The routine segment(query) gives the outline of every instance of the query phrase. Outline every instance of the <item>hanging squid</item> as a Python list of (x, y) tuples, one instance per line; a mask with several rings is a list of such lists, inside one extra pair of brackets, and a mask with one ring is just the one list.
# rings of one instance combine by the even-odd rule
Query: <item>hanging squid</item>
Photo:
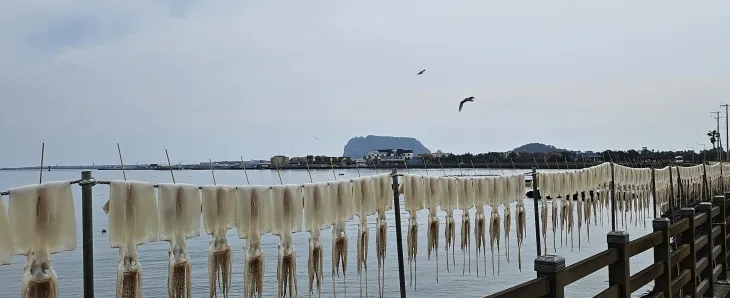
[(3, 202), (2, 198), (0, 198), (0, 266), (10, 264), (12, 259), (13, 249), (13, 238), (11, 233), (10, 224), (4, 203)]
[(439, 225), (440, 223), (437, 214), (437, 207), (441, 201), (442, 195), (440, 179), (439, 177), (424, 177), (426, 184), (426, 189), (425, 204), (429, 211), (427, 237), (427, 256), (429, 261), (433, 253), (436, 258), (436, 281), (438, 284), (438, 251)]
[(189, 298), (191, 294), (191, 261), (188, 254), (186, 239), (200, 235), (201, 208), (201, 198), (198, 186), (186, 184), (160, 184), (158, 189), (159, 203), (160, 233), (160, 241), (169, 241), (170, 245), (168, 252), (169, 263), (168, 272), (168, 294), (170, 298)]
[(236, 227), (239, 238), (247, 239), (247, 246), (243, 248), (245, 249), (244, 270), (244, 298), (255, 297), (263, 297), (263, 276), (265, 264), (265, 260), (263, 250), (261, 244), (261, 235), (271, 231), (272, 224), (271, 187), (258, 185), (253, 186), (247, 185), (238, 187), (238, 201), (236, 205)]
[(277, 297), (286, 297), (288, 292), (288, 297), (297, 297), (298, 287), (296, 277), (296, 254), (293, 247), (292, 238), (292, 233), (300, 231), (303, 213), (303, 195), (300, 185), (282, 185), (280, 186), (273, 186), (271, 191), (272, 197), (271, 201), (272, 207), (272, 233), (280, 237), (278, 246), (277, 269), (277, 274), (278, 286)]
[(313, 286), (315, 281), (318, 294), (321, 298), (321, 288), (323, 277), (323, 253), (321, 237), (321, 230), (328, 227), (329, 219), (329, 196), (326, 183), (313, 183), (304, 185), (304, 202), (305, 226), (310, 234), (308, 241), (309, 245), (308, 254), (308, 292), (310, 298), (314, 290)]
[(219, 288), (224, 298), (229, 297), (229, 291), (231, 283), (232, 257), (231, 247), (226, 236), (227, 230), (231, 228), (235, 225), (235, 208), (237, 191), (235, 187), (225, 186), (207, 185), (209, 186), (202, 186), (202, 214), (205, 233), (213, 236), (209, 243), (208, 261), (209, 273), (209, 298), (217, 297), (217, 291)]
[(506, 253), (505, 254), (508, 264), (510, 259), (510, 254), (509, 235), (511, 230), (512, 214), (510, 208), (510, 201), (513, 195), (513, 182), (511, 177), (503, 177), (499, 186), (501, 195), (498, 199), (500, 199), (502, 204), (504, 208), (504, 236)]
[(387, 246), (387, 223), (385, 213), (388, 210), (392, 209), (393, 199), (393, 192), (390, 175), (385, 174), (374, 177), (377, 196), (376, 201), (377, 218), (376, 223), (376, 252), (378, 264), (378, 275), (379, 297), (384, 297), (385, 275), (384, 269)]
[(583, 222), (584, 208), (583, 203), (582, 188), (580, 187), (582, 182), (581, 179), (580, 172), (576, 171), (572, 173), (573, 187), (576, 193), (576, 203), (577, 201), (576, 209), (577, 217), (578, 239), (578, 247), (580, 252), (581, 246), (581, 230)]
[(359, 218), (357, 245), (357, 268), (360, 279), (360, 295), (362, 298), (362, 273), (364, 270), (365, 280), (365, 297), (368, 297), (367, 282), (367, 262), (369, 242), (369, 231), (367, 223), (367, 216), (375, 214), (375, 201), (376, 197), (374, 184), (375, 180), (371, 177), (364, 177), (353, 180), (353, 199), (356, 207), (355, 209)]
[[(407, 240), (407, 252), (410, 275), (410, 285), (413, 285), (414, 281), (414, 266), (417, 275), (417, 266), (416, 262), (418, 238), (418, 225), (416, 212), (424, 207), (425, 184), (425, 178), (421, 176), (411, 175), (403, 175), (402, 193), (404, 194), (404, 201), (405, 209), (409, 214), (409, 222)], [(414, 290), (418, 287), (415, 285)]]
[(467, 178), (457, 178), (459, 188), (458, 193), (458, 206), (462, 211), (461, 236), (461, 249), (464, 255), (463, 264), (463, 269), (462, 273), (464, 276), (466, 269), (466, 255), (469, 254), (469, 273), (471, 273), (471, 260), (470, 247), (471, 249), (470, 240), (470, 227), (469, 206), (474, 203), (469, 204), (468, 202), (473, 202), (473, 187), (472, 180)]
[(74, 250), (76, 246), (76, 232), (73, 196), (69, 181), (59, 181), (10, 189), (9, 195), (9, 208), (8, 213), (14, 253), (26, 256), (21, 286), (21, 298), (58, 298), (58, 280), (53, 268), (51, 254)]
[[(352, 189), (349, 180), (345, 181), (341, 181), (329, 182), (328, 187), (331, 201), (330, 216), (332, 228), (332, 268), (333, 290), (333, 296), (336, 296), (336, 287), (335, 276), (339, 277), (339, 270), (341, 264), (342, 268), (343, 277), (346, 278), (346, 274), (348, 251), (348, 239), (345, 227), (345, 221), (352, 219), (355, 212), (352, 197)], [(346, 284), (343, 280), (345, 297), (347, 294)]]
[(523, 244), (526, 233), (527, 224), (526, 221), (526, 211), (524, 205), (524, 191), (525, 187), (524, 182), (525, 180), (524, 175), (517, 175), (512, 178), (513, 180), (513, 199), (516, 200), (516, 214), (517, 212), (516, 221), (517, 232), (518, 256), (518, 267), (521, 272), (521, 248)]
[[(495, 272), (494, 263), (494, 247), (496, 242), (498, 254), (498, 262), (499, 260), (499, 255), (500, 233), (500, 217), (498, 211), (497, 212), (498, 206), (497, 202), (499, 197), (495, 196), (493, 201), (491, 205), (490, 224), (489, 228), (490, 244), (490, 249), (492, 256), (493, 276)], [(500, 178), (495, 182), (495, 195), (497, 194), (497, 190)]]
[(457, 192), (458, 184), (456, 178), (451, 177), (447, 178), (441, 179), (444, 192), (441, 208), (446, 212), (444, 232), (445, 238), (445, 249), (447, 272), (450, 272), (449, 261), (449, 249), (452, 253), (452, 264), (455, 269), (455, 257), (454, 253), (455, 249), (455, 222), (453, 216), (453, 212), (458, 206), (458, 190)]
[(477, 278), (479, 275), (478, 261), (479, 253), (481, 252), (483, 256), (484, 268), (485, 276), (486, 274), (486, 219), (484, 215), (484, 206), (488, 204), (487, 198), (489, 198), (493, 192), (493, 184), (494, 179), (488, 178), (479, 178), (474, 180), (475, 184), (475, 191), (474, 206), (476, 210), (475, 213), (475, 221), (474, 234), (476, 243), (477, 269)]
[(570, 236), (571, 251), (575, 250), (574, 249), (574, 244), (573, 239), (574, 241), (573, 229), (575, 222), (574, 214), (573, 209), (575, 192), (574, 191), (574, 185), (572, 177), (572, 173), (566, 173), (568, 181), (567, 191), (568, 195), (566, 196), (567, 200), (567, 205), (565, 210), (567, 214), (567, 224), (566, 245), (567, 243), (567, 239), (568, 233)]
[(116, 298), (137, 298), (141, 297), (142, 268), (138, 261), (137, 252), (137, 246), (149, 242), (158, 241), (158, 220), (157, 199), (155, 195), (154, 187), (151, 183), (132, 181), (111, 181), (110, 184), (108, 209), (109, 213), (108, 228), (109, 241), (112, 248), (119, 248), (119, 256), (117, 272)]
[[(558, 251), (557, 250), (556, 239), (556, 235), (558, 227), (558, 219), (559, 215), (558, 210), (558, 200), (557, 195), (559, 190), (559, 186), (557, 183), (557, 181), (560, 176), (556, 174), (552, 174), (548, 177), (552, 177), (548, 183), (550, 183), (552, 192), (551, 193), (551, 199), (552, 197), (551, 204), (551, 217), (553, 237), (553, 242), (554, 252)], [(561, 248), (562, 246), (562, 232), (561, 234)]]

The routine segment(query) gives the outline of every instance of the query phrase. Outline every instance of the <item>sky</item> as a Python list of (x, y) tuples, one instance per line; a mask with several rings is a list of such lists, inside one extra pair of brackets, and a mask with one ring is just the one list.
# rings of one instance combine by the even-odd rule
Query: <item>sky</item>
[[(162, 163), (167, 149), (172, 163), (266, 158), (278, 154), (311, 154), (340, 155), (350, 137), (370, 135), (413, 136), (433, 151), (466, 152), (507, 151), (526, 143), (540, 142), (574, 150), (635, 149), (683, 150), (700, 142), (710, 146), (705, 133), (717, 126), (710, 113), (730, 99), (730, 1), (490, 1), (484, 0), (265, 1), (131, 0), (123, 1), (65, 0), (53, 1), (27, 0), (4, 3), (0, 20), (0, 167), (39, 165), (41, 145), (45, 141), (45, 164), (117, 164), (119, 142), (125, 163)], [(470, 95), (479, 99), (458, 111), (458, 101)]]

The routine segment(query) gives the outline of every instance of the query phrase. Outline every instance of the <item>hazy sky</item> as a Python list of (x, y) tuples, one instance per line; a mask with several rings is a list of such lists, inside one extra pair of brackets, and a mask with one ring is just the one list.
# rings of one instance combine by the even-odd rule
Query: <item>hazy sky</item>
[[(704, 134), (716, 125), (709, 112), (730, 101), (730, 1), (433, 1), (196, 1), (192, 0), (58, 1), (23, 0), (4, 3), (0, 13), (0, 166), (34, 165), (39, 163), (41, 142), (46, 142), (46, 164), (117, 163), (116, 142), (120, 142), (126, 163), (165, 161), (164, 149), (168, 149), (173, 161), (227, 160), (265, 158), (278, 153), (341, 155), (348, 138), (368, 134), (416, 137), (432, 150), (460, 152), (505, 151), (529, 142), (543, 142), (563, 148), (586, 150), (635, 148), (682, 149), (702, 141), (709, 146)], [(475, 95), (481, 102), (469, 103), (459, 114), (458, 100)], [(415, 74), (425, 67), (425, 75)]]

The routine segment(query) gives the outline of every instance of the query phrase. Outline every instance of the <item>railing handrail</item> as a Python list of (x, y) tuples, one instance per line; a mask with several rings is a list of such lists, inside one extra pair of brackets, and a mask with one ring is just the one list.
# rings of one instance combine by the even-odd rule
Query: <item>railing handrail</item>
[[(627, 297), (634, 291), (655, 280), (655, 287), (653, 294), (657, 297), (670, 297), (682, 290), (688, 297), (698, 297), (709, 291), (714, 291), (714, 282), (718, 280), (727, 280), (728, 256), (728, 247), (727, 242), (730, 238), (727, 231), (729, 222), (727, 209), (730, 205), (725, 203), (730, 199), (730, 191), (723, 195), (714, 196), (712, 202), (703, 202), (696, 208), (683, 208), (680, 213), (682, 218), (670, 224), (669, 219), (665, 218), (655, 219), (654, 231), (646, 235), (623, 244), (620, 240), (616, 242), (616, 234), (609, 234), (609, 243), (617, 243), (608, 248), (567, 267), (553, 271), (541, 273), (537, 267), (538, 277), (486, 297), (492, 298), (501, 297), (563, 297), (564, 287), (609, 266), (609, 278), (613, 280), (625, 280), (626, 284), (620, 283), (611, 285), (595, 297)], [(630, 277), (623, 272), (629, 272), (628, 263), (623, 261), (631, 257), (653, 249), (655, 262)], [(670, 239), (676, 237), (675, 250), (671, 250)], [(701, 277), (699, 281), (691, 277), (695, 274)], [(628, 234), (619, 231), (621, 236), (628, 238)], [(544, 292), (540, 290), (545, 284), (547, 287)], [(679, 266), (679, 271), (672, 270), (675, 266)], [(536, 294), (531, 296), (526, 293)]]

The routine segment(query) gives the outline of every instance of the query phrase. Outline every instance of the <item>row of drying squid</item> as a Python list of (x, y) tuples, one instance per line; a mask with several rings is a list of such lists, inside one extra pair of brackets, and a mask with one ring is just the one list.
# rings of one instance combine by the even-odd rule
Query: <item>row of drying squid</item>
[[(142, 267), (137, 258), (137, 246), (154, 241), (169, 241), (168, 297), (191, 297), (191, 266), (186, 239), (200, 235), (202, 216), (204, 232), (211, 236), (209, 248), (209, 269), (210, 297), (228, 297), (231, 281), (231, 247), (226, 238), (227, 230), (235, 227), (239, 237), (246, 240), (244, 270), (244, 297), (261, 297), (263, 293), (264, 253), (261, 244), (261, 235), (268, 233), (279, 236), (277, 273), (279, 297), (297, 296), (296, 257), (292, 241), (292, 233), (308, 230), (308, 294), (313, 295), (315, 287), (320, 296), (323, 277), (323, 245), (320, 236), (323, 229), (332, 228), (332, 273), (334, 291), (336, 277), (346, 274), (348, 238), (344, 222), (358, 217), (360, 222), (357, 234), (357, 271), (366, 277), (369, 236), (367, 216), (376, 214), (376, 253), (378, 264), (379, 297), (383, 296), (387, 225), (384, 212), (392, 209), (393, 191), (391, 176), (387, 174), (346, 180), (298, 185), (257, 186), (253, 185), (240, 186), (172, 184), (155, 185), (136, 181), (110, 181), (109, 205), (109, 246), (119, 249), (116, 297), (141, 297)], [(488, 228), (494, 273), (494, 245), (500, 255), (500, 234), (504, 233), (506, 256), (509, 261), (509, 238), (514, 208), (519, 266), (521, 270), (521, 250), (527, 229), (526, 212), (523, 200), (525, 189), (524, 175), (496, 177), (436, 177), (405, 174), (399, 179), (398, 192), (403, 195), (404, 206), (409, 215), (407, 234), (407, 254), (414, 286), (418, 240), (417, 210), (428, 210), (427, 231), (427, 255), (438, 257), (440, 219), (437, 215), (437, 208), (445, 211), (444, 232), (447, 271), (455, 263), (454, 250), (456, 244), (454, 210), (461, 209), (461, 249), (464, 254), (462, 275), (471, 265), (471, 236), (476, 242), (476, 256), (482, 253), (486, 272), (486, 233)], [(609, 205), (610, 184), (613, 175), (617, 214), (621, 215), (622, 224), (643, 224), (651, 207), (666, 212), (671, 197), (682, 191), (685, 197), (701, 195), (704, 191), (719, 193), (724, 183), (730, 183), (730, 166), (716, 165), (687, 167), (669, 167), (655, 170), (655, 207), (651, 203), (651, 169), (632, 168), (604, 163), (594, 167), (570, 171), (539, 173), (537, 182), (540, 187), (542, 239), (547, 245), (548, 213), (552, 219), (553, 246), (556, 251), (556, 232), (560, 227), (561, 245), (570, 237), (572, 246), (574, 221), (577, 221), (579, 249), (581, 227), (585, 224), (589, 236), (590, 218), (595, 223)], [(76, 249), (76, 228), (73, 197), (69, 180), (21, 187), (10, 190), (8, 213), (0, 200), (0, 265), (10, 263), (13, 254), (26, 255), (22, 286), (22, 297), (58, 297), (57, 282), (50, 255)], [(475, 211), (473, 234), (469, 212), (473, 207)], [(491, 209), (489, 219), (484, 215), (487, 205)], [(449, 249), (453, 259), (449, 265)]]

